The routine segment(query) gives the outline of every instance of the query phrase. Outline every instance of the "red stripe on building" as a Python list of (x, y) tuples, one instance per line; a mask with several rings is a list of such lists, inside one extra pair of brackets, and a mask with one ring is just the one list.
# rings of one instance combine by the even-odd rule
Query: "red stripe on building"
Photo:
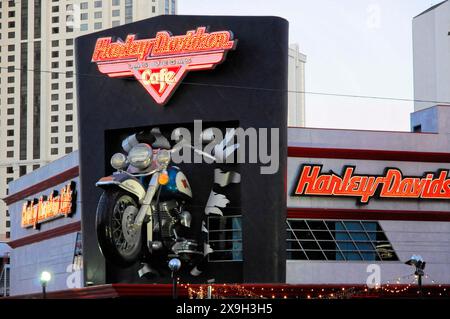
[(62, 236), (68, 234), (75, 232), (81, 231), (81, 221), (77, 221), (69, 224), (35, 234), (28, 236), (15, 240), (10, 241), (7, 243), (11, 248), (15, 248), (20, 247), (42, 241), (56, 237)]
[(288, 149), (288, 157), (319, 158), (346, 159), (380, 160), (405, 161), (420, 162), (450, 163), (450, 153), (438, 152), (428, 152), (406, 151), (379, 150), (359, 149), (333, 148), (298, 147), (294, 147), (290, 146)]
[(79, 176), (79, 168), (80, 167), (76, 166), (51, 177), (36, 184), (24, 189), (23, 190), (5, 197), (3, 200), (7, 205), (10, 205), (24, 199), (58, 185), (76, 177)]
[(410, 210), (386, 210), (364, 209), (347, 209), (325, 208), (288, 208), (287, 214), (287, 218), (312, 219), (333, 219), (364, 220), (391, 220), (414, 221), (429, 221), (450, 222), (450, 211), (432, 211)]

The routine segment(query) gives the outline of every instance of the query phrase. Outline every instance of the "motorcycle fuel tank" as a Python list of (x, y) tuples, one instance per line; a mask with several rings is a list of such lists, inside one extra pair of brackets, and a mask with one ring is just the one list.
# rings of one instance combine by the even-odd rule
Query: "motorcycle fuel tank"
[(189, 183), (185, 175), (179, 168), (175, 166), (170, 166), (167, 170), (169, 178), (169, 181), (166, 185), (162, 186), (161, 193), (160, 195), (162, 199), (173, 197), (179, 198), (184, 200), (192, 198), (192, 191)]

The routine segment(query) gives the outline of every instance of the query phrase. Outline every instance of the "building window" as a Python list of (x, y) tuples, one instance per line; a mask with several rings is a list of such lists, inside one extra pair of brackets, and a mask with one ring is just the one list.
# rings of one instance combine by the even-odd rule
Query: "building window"
[(13, 174), (14, 172), (13, 168), (11, 167), (7, 167), (7, 174)]
[(73, 71), (70, 71), (66, 72), (66, 78), (72, 78), (73, 76)]
[(57, 94), (52, 94), (51, 97), (52, 102), (53, 101), (57, 101), (59, 99), (59, 95)]
[(378, 222), (374, 221), (338, 221), (316, 220), (287, 219), (287, 259), (310, 260), (349, 261), (397, 261), (399, 260), (392, 246)]
[(59, 6), (53, 6), (52, 8), (52, 12), (55, 13), (59, 12)]
[(14, 21), (10, 21), (9, 23), (8, 21), (8, 28), (15, 28), (15, 22)]
[(51, 133), (58, 133), (58, 127), (54, 126), (52, 126), (51, 129)]
[(59, 73), (57, 72), (52, 72), (51, 74), (51, 78), (54, 79), (58, 79), (59, 77)]
[(8, 77), (7, 79), (7, 83), (14, 83), (14, 77)]
[(213, 252), (208, 255), (209, 261), (242, 261), (242, 220), (240, 215), (234, 216), (209, 216), (207, 221), (208, 233), (208, 242), (213, 250)]
[(66, 147), (65, 150), (66, 155), (67, 154), (72, 152), (73, 150), (73, 148), (71, 147)]
[(12, 97), (8, 98), (7, 99), (7, 104), (11, 104), (9, 105), (14, 104), (14, 98)]
[(8, 14), (9, 19), (10, 18), (15, 17), (15, 11), (9, 11)]
[(87, 31), (88, 29), (88, 24), (81, 24), (80, 27), (80, 31)]
[(88, 20), (88, 13), (82, 13), (80, 17), (80, 20)]
[(56, 148), (51, 148), (51, 155), (57, 155), (58, 153), (58, 149)]
[(94, 19), (98, 19), (102, 18), (102, 12), (101, 11), (99, 12), (95, 12), (94, 15)]
[(73, 99), (73, 93), (66, 93), (66, 99), (69, 99), (67, 100), (72, 99)]
[(82, 2), (80, 5), (80, 9), (88, 9), (88, 2)]
[(101, 29), (102, 27), (102, 23), (101, 22), (98, 22), (94, 23), (94, 29), (97, 30)]
[(68, 143), (72, 143), (73, 141), (73, 137), (71, 136), (66, 136), (65, 138), (65, 142)]
[(13, 158), (14, 156), (14, 151), (7, 151), (7, 158)]
[(28, 1), (21, 1), (21, 39), (23, 40), (27, 39), (28, 33)]
[(120, 11), (121, 10), (117, 9), (112, 11), (112, 15), (113, 17), (117, 17), (120, 16)]
[(94, 7), (97, 8), (101, 8), (102, 6), (102, 1), (95, 1), (94, 3)]
[(8, 52), (13, 52), (15, 49), (15, 45), (11, 44), (13, 45), (8, 45)]
[[(51, 85), (51, 89), (54, 90), (58, 90), (59, 88), (59, 83), (52, 83)], [(53, 109), (53, 104), (52, 107)]]
[(125, 0), (125, 23), (131, 23), (132, 21), (133, 3), (133, 1), (131, 0)]
[(65, 130), (67, 132), (72, 132), (73, 130), (73, 126), (71, 125), (66, 125)]
[(51, 53), (52, 58), (56, 58), (59, 57), (59, 52), (57, 51), (52, 51), (52, 55)]
[[(33, 100), (33, 159), (37, 159), (40, 158), (40, 133), (41, 101), (41, 93), (40, 95), (41, 87), (41, 77), (39, 72), (37, 76), (35, 75), (33, 79), (33, 89), (34, 93)], [(41, 67), (41, 42), (36, 40), (34, 48), (34, 68), (36, 71), (40, 71)], [(39, 35), (40, 37), (40, 30)]]
[(67, 104), (66, 105), (66, 110), (69, 110), (67, 111), (72, 110), (73, 110), (73, 104), (71, 103)]
[(11, 39), (15, 37), (15, 32), (8, 32), (8, 38)]
[(72, 67), (73, 65), (73, 61), (72, 60), (68, 60), (67, 62), (66, 60), (66, 67)]
[(34, 165), (33, 166), (33, 170), (35, 170), (39, 168), (41, 166), (38, 164)]
[(58, 137), (51, 137), (51, 144), (58, 144)]
[(171, 14), (175, 15), (175, 6), (176, 8), (175, 0), (171, 0)]
[(7, 147), (14, 147), (14, 141), (12, 140), (7, 140)]
[(58, 34), (59, 32), (59, 28), (57, 27), (53, 27), (52, 30), (52, 34)]
[(115, 27), (120, 25), (120, 21), (116, 20), (114, 21), (112, 21), (112, 27)]
[(155, 6), (152, 6), (152, 13), (155, 13), (156, 11), (156, 10)]
[(15, 60), (15, 56), (13, 55), (9, 56), (8, 57), (8, 62), (14, 62)]
[(52, 18), (52, 23), (59, 23), (59, 17), (57, 16), (53, 17)]
[(20, 166), (19, 169), (19, 176), (22, 176), (26, 174), (27, 172), (27, 167), (25, 166)]
[(41, 15), (42, 0), (35, 0), (34, 3), (34, 18), (33, 16), (34, 22), (34, 38), (36, 38), (36, 39), (41, 37), (41, 19), (42, 13)]
[(169, 14), (169, 0), (165, 0), (165, 14)]
[(7, 126), (13, 126), (14, 124), (14, 119), (7, 119)]
[(57, 40), (53, 40), (52, 43), (52, 47), (58, 47), (59, 45), (59, 41)]
[(53, 112), (57, 112), (59, 108), (58, 109), (58, 105), (51, 105), (51, 111)]
[(66, 45), (69, 46), (73, 45), (73, 39), (66, 39)]
[(52, 116), (51, 117), (51, 122), (56, 123), (54, 122), (58, 122), (58, 116), (56, 115)]
[(69, 89), (73, 88), (73, 82), (66, 82), (66, 88)]
[(7, 110), (7, 114), (10, 115), (14, 115), (14, 109), (12, 108), (8, 108)]
[(71, 114), (67, 114), (65, 119), (67, 120), (65, 121), (72, 121), (73, 119), (73, 115)]
[(8, 95), (9, 94), (13, 94), (14, 92), (14, 87), (8, 87), (7, 90)]
[(112, 0), (112, 4), (113, 6), (117, 6), (120, 5), (120, 0)]

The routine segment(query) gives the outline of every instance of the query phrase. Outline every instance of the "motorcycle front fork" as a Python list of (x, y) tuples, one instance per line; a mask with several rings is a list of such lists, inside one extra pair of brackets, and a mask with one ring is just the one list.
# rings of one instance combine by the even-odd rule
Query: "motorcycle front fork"
[(147, 229), (147, 243), (153, 241), (153, 218), (152, 213), (151, 203), (159, 187), (159, 183), (158, 181), (160, 173), (157, 172), (153, 174), (148, 187), (145, 195), (143, 199), (135, 221), (135, 227), (141, 228), (145, 218), (148, 216)]

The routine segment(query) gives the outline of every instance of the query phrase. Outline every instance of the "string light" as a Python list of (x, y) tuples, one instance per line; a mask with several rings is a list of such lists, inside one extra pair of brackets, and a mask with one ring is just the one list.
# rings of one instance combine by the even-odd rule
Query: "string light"
[[(361, 286), (356, 287), (312, 288), (307, 289), (298, 287), (266, 287), (247, 285), (233, 284), (225, 284), (215, 285), (209, 290), (213, 293), (211, 298), (226, 298), (239, 297), (259, 299), (260, 298), (279, 298), (286, 299), (290, 298), (303, 299), (348, 299), (356, 297), (381, 297), (389, 295), (396, 298), (405, 294), (420, 294), (420, 291), (416, 291), (417, 279), (413, 274), (387, 281), (386, 284), (378, 284), (373, 287)], [(207, 297), (208, 285), (190, 286), (189, 283), (180, 285), (187, 290), (189, 298), (194, 298), (201, 299)], [(427, 290), (423, 293), (427, 296), (432, 296), (439, 297), (448, 296), (447, 289), (440, 284), (434, 286), (433, 291)], [(412, 278), (409, 282), (402, 284), (402, 280)], [(286, 290), (289, 294), (284, 293)], [(258, 295), (255, 291), (259, 291)], [(433, 284), (436, 281), (432, 280)]]

